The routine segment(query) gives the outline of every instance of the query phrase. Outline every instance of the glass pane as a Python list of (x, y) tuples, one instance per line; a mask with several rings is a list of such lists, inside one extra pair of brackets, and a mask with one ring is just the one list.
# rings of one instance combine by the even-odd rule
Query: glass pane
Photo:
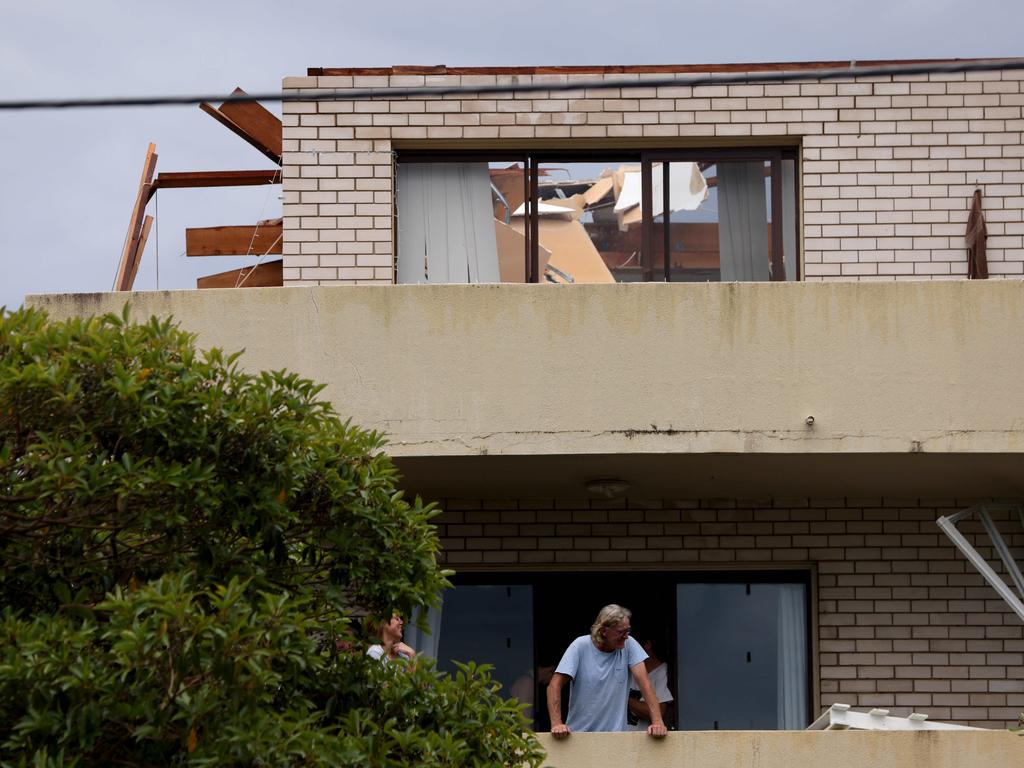
[(495, 667), (493, 675), (501, 684), (504, 697), (513, 696), (531, 707), (526, 713), (529, 720), (533, 718), (532, 708), (536, 694), (533, 661), (533, 622), (532, 587), (524, 585), (461, 585), (445, 592), (438, 652), (438, 669), (450, 672), (456, 671), (453, 661), (487, 663)]
[(706, 583), (677, 585), (677, 690), (679, 729), (688, 730), (804, 728), (808, 723), (808, 666), (806, 616), (806, 587), (802, 584), (757, 584)]
[[(626, 159), (603, 159), (593, 162), (542, 162), (538, 164), (539, 180), (539, 206), (538, 241), (541, 248), (540, 261), (542, 280), (549, 283), (608, 283), (642, 279), (641, 254), (642, 227), (640, 163)], [(513, 223), (514, 228), (523, 226), (521, 220)]]
[[(670, 229), (668, 245), (671, 265), (668, 278), (673, 281), (766, 281), (773, 278), (773, 228), (775, 224), (772, 207), (772, 162), (761, 159), (746, 160), (679, 162), (670, 163), (669, 193)], [(778, 269), (784, 268), (785, 280), (797, 279), (797, 264), (795, 164), (792, 159), (781, 162), (781, 198), (782, 256)], [(660, 252), (664, 254), (664, 226), (655, 218), (655, 238), (660, 241)], [(706, 184), (703, 200), (693, 194), (700, 190), (701, 176)], [(664, 206), (659, 204), (659, 192), (655, 189), (655, 214)], [(659, 176), (656, 163), (655, 184)]]
[[(669, 229), (668, 250), (670, 261), (669, 280), (675, 282), (706, 282), (719, 280), (719, 233), (715, 166), (699, 162), (668, 162), (668, 212)], [(654, 211), (659, 214), (665, 207), (664, 181), (655, 188)], [(659, 241), (660, 252), (664, 254), (664, 224), (658, 225), (657, 221), (665, 219), (664, 214), (656, 220), (655, 239)], [(655, 164), (654, 180), (664, 179), (664, 170), (659, 164)], [(664, 260), (660, 267), (664, 271)]]

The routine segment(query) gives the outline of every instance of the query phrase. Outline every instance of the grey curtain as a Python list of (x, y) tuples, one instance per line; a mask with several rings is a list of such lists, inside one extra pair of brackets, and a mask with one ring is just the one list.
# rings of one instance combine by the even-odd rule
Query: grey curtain
[(404, 163), (397, 166), (398, 253), (397, 273), (398, 283), (463, 283), (500, 282), (500, 278), (489, 171), (486, 163)]
[(717, 165), (719, 221), (720, 277), (722, 282), (737, 281), (767, 281), (769, 277), (769, 251), (764, 161), (722, 162)]
[(782, 172), (781, 176), (782, 192), (782, 209), (781, 224), (783, 228), (783, 249), (785, 276), (786, 280), (793, 281), (798, 279), (796, 218), (795, 161), (784, 159), (781, 163)]
[(418, 653), (437, 660), (441, 631), (442, 605), (437, 608), (432, 608), (426, 611), (426, 623), (429, 631), (425, 632), (418, 629), (415, 624), (423, 612), (419, 609), (414, 610), (409, 622), (405, 626), (404, 641)]
[(801, 730), (807, 726), (808, 708), (807, 694), (808, 688), (807, 631), (806, 621), (805, 588), (803, 584), (780, 584), (778, 588), (779, 601), (778, 610), (777, 711), (777, 725), (778, 729)]

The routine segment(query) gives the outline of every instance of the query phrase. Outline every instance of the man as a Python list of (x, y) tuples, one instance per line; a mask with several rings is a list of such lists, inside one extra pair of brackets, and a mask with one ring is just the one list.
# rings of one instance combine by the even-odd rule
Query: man
[[(569, 646), (556, 669), (547, 690), (547, 698), (552, 734), (555, 738), (564, 738), (575, 732), (625, 731), (627, 727), (626, 713), (631, 674), (646, 701), (658, 701), (643, 665), (647, 655), (637, 642), (629, 637), (631, 613), (628, 609), (613, 604), (603, 607), (591, 628), (590, 634), (576, 638)], [(647, 734), (658, 739), (666, 735), (666, 729), (659, 708), (652, 708)], [(561, 690), (567, 680), (571, 681), (568, 720), (563, 724), (561, 714)]]

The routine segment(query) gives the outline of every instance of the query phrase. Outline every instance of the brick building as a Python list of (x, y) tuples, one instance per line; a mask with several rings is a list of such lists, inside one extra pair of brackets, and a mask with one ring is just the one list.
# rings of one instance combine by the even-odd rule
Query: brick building
[[(1024, 70), (815, 79), (819, 64), (724, 67), (318, 70), (284, 80), (285, 93), (331, 93), (330, 100), (285, 103), (283, 122), (284, 289), (136, 295), (136, 312), (173, 313), (206, 344), (245, 349), (247, 367), (288, 367), (328, 383), (326, 394), (358, 424), (387, 431), (407, 489), (440, 501), (444, 561), (458, 571), (429, 644), (443, 658), (489, 659), (508, 688), (540, 700), (545, 670), (606, 601), (633, 607), (636, 632), (660, 642), (676, 700), (670, 718), (680, 729), (801, 728), (833, 701), (997, 728), (1013, 723), (1024, 706), (1024, 626), (934, 524), (937, 518), (986, 501), (1024, 498), (1024, 284), (1017, 280), (968, 281), (966, 229), (973, 192), (982, 190), (990, 277), (1024, 276)], [(598, 82), (619, 84), (611, 90), (454, 95), (389, 95), (389, 89)], [(645, 86), (647, 80), (742, 70), (801, 69), (798, 83)], [(98, 299), (39, 298), (55, 315), (121, 306), (117, 295)], [(1005, 513), (996, 520), (1012, 548), (1024, 546), (1019, 520)], [(345, 99), (351, 88), (381, 89), (372, 100)], [(990, 556), (979, 525), (961, 527)]]
[[(806, 69), (807, 80), (793, 83), (643, 88), (644, 79), (735, 72), (740, 66), (560, 68), (555, 75), (542, 68), (467, 69), (419, 68), (310, 70), (321, 74), (284, 78), (284, 92), (334, 90), (338, 100), (286, 104), (284, 117), (285, 283), (393, 282), (395, 163), (423, 152), (540, 152), (557, 163), (558, 154), (616, 151), (634, 161), (641, 150), (796, 148), (800, 159), (799, 277), (806, 280), (958, 278), (967, 274), (963, 240), (971, 193), (983, 189), (989, 237), (989, 268), (993, 276), (1024, 275), (1021, 120), (1022, 70), (815, 81), (814, 70), (838, 64), (780, 66)], [(631, 85), (618, 90), (494, 94), (483, 97), (386, 97), (387, 88), (570, 83), (608, 81)], [(344, 100), (345, 88), (381, 88), (381, 98), (357, 102)]]
[[(285, 90), (335, 90), (337, 100), (286, 104), (284, 119), (285, 285), (394, 282), (401, 274), (394, 243), (402, 238), (399, 180), (403, 163), (498, 158), (488, 166), (527, 168), (629, 162), (669, 163), (747, 157), (773, 173), (772, 159), (793, 157), (798, 170), (785, 193), (797, 199), (795, 243), (787, 243), (787, 276), (805, 281), (963, 279), (968, 273), (964, 238), (971, 194), (981, 188), (988, 227), (988, 268), (994, 278), (1024, 274), (1023, 71), (1013, 71), (816, 80), (814, 71), (834, 64), (803, 65), (808, 79), (789, 83), (643, 87), (652, 78), (735, 72), (738, 67), (574, 68), (319, 70), (283, 81)], [(473, 571), (644, 569), (643, 589), (711, 568), (725, 582), (738, 573), (761, 579), (790, 566), (809, 577), (816, 689), (812, 710), (837, 700), (867, 706), (922, 710), (937, 717), (993, 725), (1014, 719), (1024, 700), (1024, 643), (1020, 625), (935, 527), (935, 518), (968, 503), (962, 490), (937, 499), (926, 481), (907, 488), (910, 498), (888, 498), (868, 482), (855, 482), (865, 495), (850, 495), (840, 472), (818, 498), (791, 484), (796, 499), (780, 498), (769, 482), (756, 483), (756, 499), (735, 497), (723, 486), (713, 499), (693, 497), (686, 484), (661, 484), (665, 498), (597, 498), (578, 483), (573, 498), (541, 498), (526, 480), (503, 500), (447, 498), (440, 523), (448, 562), (462, 573)], [(388, 88), (565, 83), (622, 82), (622, 89), (389, 98)], [(380, 88), (380, 98), (346, 102), (345, 88)], [(540, 571), (521, 580), (538, 593), (552, 583)], [(652, 257), (654, 279), (663, 279), (664, 251)], [(974, 493), (987, 497), (1010, 491), (978, 484)], [(609, 470), (611, 477), (629, 479), (630, 472)], [(1022, 405), (1018, 388), (1007, 405)], [(641, 372), (656, 375), (649, 361)]]

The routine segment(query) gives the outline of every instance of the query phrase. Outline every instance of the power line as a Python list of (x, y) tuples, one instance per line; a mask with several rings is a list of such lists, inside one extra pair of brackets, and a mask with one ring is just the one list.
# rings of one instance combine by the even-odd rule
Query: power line
[(620, 90), (639, 88), (684, 87), (755, 83), (775, 83), (879, 77), (1019, 70), (1024, 69), (1024, 58), (932, 62), (862, 67), (853, 62), (847, 67), (812, 70), (755, 71), (652, 77), (635, 80), (608, 79), (518, 84), (460, 86), (330, 89), (305, 90), (259, 94), (119, 97), (99, 98), (45, 99), (0, 101), (0, 111), (109, 108), (194, 105), (205, 102), (309, 102), (343, 100), (363, 100), (466, 95), (470, 96), (581, 91)]

